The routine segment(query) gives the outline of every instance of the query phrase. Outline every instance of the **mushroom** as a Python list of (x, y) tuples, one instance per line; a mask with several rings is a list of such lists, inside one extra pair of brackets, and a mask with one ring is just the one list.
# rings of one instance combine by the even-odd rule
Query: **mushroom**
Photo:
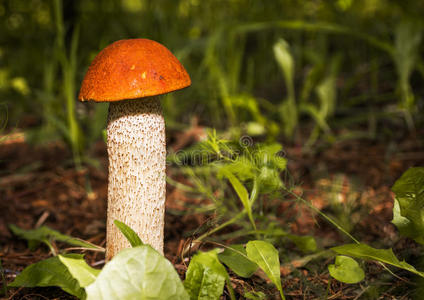
[(109, 160), (107, 222), (106, 235), (106, 259), (109, 260), (122, 249), (129, 247), (129, 243), (113, 223), (115, 219), (123, 222), (134, 230), (145, 244), (149, 244), (163, 255), (163, 243), (166, 176), (165, 172), (166, 162), (165, 124), (158, 95), (167, 93), (187, 87), (191, 84), (190, 78), (183, 66), (169, 50), (157, 42), (146, 39), (130, 39), (115, 42), (105, 48), (95, 57), (83, 79), (78, 99), (82, 101), (110, 102), (107, 129), (107, 148)]

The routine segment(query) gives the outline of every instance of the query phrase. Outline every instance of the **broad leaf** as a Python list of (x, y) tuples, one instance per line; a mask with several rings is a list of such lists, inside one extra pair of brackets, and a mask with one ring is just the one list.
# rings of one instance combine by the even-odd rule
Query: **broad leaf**
[(71, 274), (78, 282), (81, 287), (85, 287), (94, 282), (100, 272), (100, 270), (93, 268), (87, 264), (83, 257), (76, 257), (64, 255), (59, 255), (58, 257), (61, 262), (66, 266)]
[(279, 255), (277, 249), (271, 244), (267, 242), (259, 240), (249, 241), (246, 246), (246, 250), (248, 258), (252, 261), (256, 263), (265, 273), (268, 277), (276, 286), (280, 293), (282, 299), (285, 299), (283, 293), (280, 276), (280, 270)]
[(258, 269), (258, 265), (250, 260), (247, 256), (246, 251), (243, 245), (232, 245), (225, 249), (222, 253), (218, 254), (219, 260), (229, 267), (233, 271), (240, 277), (248, 278), (252, 276), (254, 272)]
[(389, 264), (409, 271), (420, 276), (424, 277), (424, 272), (417, 271), (413, 266), (409, 264), (404, 261), (399, 261), (397, 257), (393, 253), (392, 249), (377, 249), (369, 246), (365, 244), (348, 244), (332, 248), (330, 249), (339, 254), (363, 259), (368, 260), (374, 260), (379, 261), (383, 263)]
[(422, 236), (418, 237), (415, 235), (417, 235), (417, 231), (414, 225), (408, 218), (404, 217), (401, 215), (401, 211), (399, 203), (399, 202), (395, 197), (394, 201), (393, 212), (393, 217), (392, 222), (397, 228), (402, 236), (412, 238), (419, 243), (424, 244), (424, 239)]
[(208, 252), (200, 252), (193, 257), (188, 268), (184, 285), (192, 300), (195, 299), (201, 299), (205, 300), (210, 299), (219, 299), (223, 292), (224, 285), (228, 275), (223, 265), (219, 261), (215, 250)]
[(140, 238), (135, 231), (124, 223), (118, 220), (114, 220), (114, 223), (129, 242), (132, 247), (143, 245), (143, 243)]
[[(8, 285), (10, 287), (39, 287), (56, 286), (61, 288), (65, 291), (81, 299), (85, 298), (85, 294), (84, 289), (80, 286), (78, 282), (71, 274), (66, 266), (60, 261), (58, 257), (52, 257), (33, 264), (27, 267), (17, 276), (13, 282)], [(78, 259), (82, 259), (82, 255), (76, 254), (68, 254), (64, 257)]]
[(350, 284), (358, 283), (364, 279), (365, 275), (363, 270), (355, 260), (350, 257), (346, 256), (337, 256), (335, 260), (335, 264), (328, 265), (328, 269), (331, 276), (339, 281)]
[(310, 236), (301, 236), (289, 234), (287, 236), (292, 242), (296, 244), (296, 245), (301, 251), (306, 252), (312, 252), (317, 250), (317, 245), (315, 240), (314, 237)]
[(409, 168), (396, 182), (392, 188), (392, 190), (396, 196), (394, 210), (394, 217), (392, 221), (398, 228), (401, 234), (407, 237), (409, 237), (424, 245), (424, 167)]
[(168, 299), (172, 300), (185, 299), (189, 298), (177, 273), (171, 263), (149, 245), (144, 245), (122, 250), (111, 261), (107, 263), (94, 282), (86, 287), (87, 297), (88, 300), (121, 300), (144, 299)]

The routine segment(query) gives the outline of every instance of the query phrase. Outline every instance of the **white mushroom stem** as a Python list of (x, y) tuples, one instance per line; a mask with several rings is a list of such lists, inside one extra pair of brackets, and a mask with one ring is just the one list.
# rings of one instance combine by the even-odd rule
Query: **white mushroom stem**
[(109, 260), (121, 250), (130, 246), (126, 239), (113, 224), (114, 220), (119, 220), (132, 228), (140, 237), (144, 244), (149, 244), (163, 255), (163, 242), (166, 177), (165, 171), (166, 163), (165, 125), (160, 102), (158, 97), (150, 97), (141, 99), (127, 100), (110, 103), (107, 131), (107, 145), (109, 160), (109, 172), (108, 195), (106, 253), (106, 259)]

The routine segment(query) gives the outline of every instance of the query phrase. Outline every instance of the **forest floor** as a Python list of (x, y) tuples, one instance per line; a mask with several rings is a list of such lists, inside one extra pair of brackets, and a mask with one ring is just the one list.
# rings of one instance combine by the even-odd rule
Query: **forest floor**
[[(47, 247), (41, 246), (33, 251), (29, 250), (26, 241), (16, 238), (9, 230), (9, 224), (14, 224), (25, 229), (32, 229), (46, 225), (65, 234), (80, 238), (101, 246), (105, 245), (105, 227), (107, 188), (107, 155), (104, 143), (99, 141), (93, 148), (91, 154), (99, 163), (98, 167), (91, 166), (79, 171), (72, 167), (70, 154), (65, 145), (57, 142), (39, 146), (30, 145), (24, 141), (21, 134), (15, 133), (0, 142), (0, 250), (1, 270), (7, 283), (11, 282), (17, 274), (30, 264), (51, 256)], [(393, 195), (390, 189), (397, 178), (410, 167), (424, 165), (424, 148), (421, 142), (413, 136), (408, 136), (391, 143), (365, 140), (344, 141), (325, 146), (313, 153), (305, 154), (297, 147), (285, 148), (289, 171), (297, 186), (295, 190), (319, 209), (337, 216), (337, 204), (348, 209), (347, 216), (353, 227), (352, 233), (360, 240), (376, 247), (393, 247), (396, 254), (404, 256), (404, 251), (414, 251), (414, 242), (399, 238), (396, 228), (391, 224), (393, 203)], [(191, 200), (183, 192), (168, 184), (167, 191), (167, 209), (165, 231), (165, 254), (183, 278), (187, 265), (180, 257), (181, 248), (193, 238), (189, 235), (214, 216), (195, 213), (186, 214), (183, 202)], [(329, 283), (330, 277), (326, 268), (319, 268), (319, 273), (299, 262), (293, 262), (282, 266), (283, 284), (287, 299), (315, 299), (307, 293), (316, 286), (328, 291), (327, 299), (356, 299), (361, 286), (343, 284), (334, 280)], [(308, 234), (325, 241), (331, 246), (334, 241), (346, 242), (334, 228), (314, 215), (308, 208), (283, 203), (281, 209), (292, 211), (300, 217), (289, 226), (293, 234)], [(3, 299), (75, 299), (58, 288), (22, 288), (10, 289)], [(237, 293), (251, 289), (263, 291), (272, 300), (276, 292), (259, 273), (247, 281), (234, 275), (232, 282)], [(410, 299), (406, 292), (403, 297), (396, 296), (396, 288), (406, 284), (402, 280), (392, 279), (391, 284), (378, 299)], [(366, 274), (368, 282), (384, 271), (377, 263), (368, 262)], [(87, 252), (86, 259), (90, 265), (99, 265), (104, 259), (103, 254), (98, 252)], [(394, 270), (400, 278), (410, 276), (405, 272)], [(333, 260), (320, 260), (319, 265), (328, 265)], [(67, 246), (57, 244), (59, 250)]]

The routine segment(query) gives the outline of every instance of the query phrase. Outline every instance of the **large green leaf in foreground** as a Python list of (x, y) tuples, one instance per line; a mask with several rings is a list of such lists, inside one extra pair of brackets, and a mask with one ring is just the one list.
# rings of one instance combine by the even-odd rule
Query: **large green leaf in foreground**
[(176, 300), (181, 299), (189, 299), (181, 281), (172, 264), (149, 245), (143, 245), (129, 249), (125, 249), (113, 258), (102, 270), (95, 281), (86, 288), (87, 296), (87, 300), (122, 300), (145, 299)]
[(78, 282), (81, 287), (85, 287), (94, 282), (101, 270), (93, 268), (87, 264), (83, 257), (76, 257), (64, 255), (59, 255), (58, 257), (61, 262), (66, 266), (68, 270), (71, 274)]
[(247, 256), (246, 251), (243, 245), (232, 245), (219, 254), (218, 255), (219, 260), (229, 267), (233, 271), (239, 276), (246, 278), (251, 277), (258, 268), (258, 265), (250, 260)]
[(392, 189), (396, 196), (394, 205), (393, 214), (394, 215), (392, 223), (395, 224), (402, 235), (413, 239), (419, 243), (424, 244), (424, 167), (409, 168), (395, 183)]
[(284, 300), (285, 299), (282, 288), (280, 276), (280, 266), (278, 250), (271, 244), (265, 241), (257, 240), (253, 241), (249, 241), (246, 246), (246, 252), (249, 259), (254, 262), (262, 269), (277, 288), (279, 290), (281, 298)]
[[(57, 286), (61, 288), (65, 291), (81, 299), (85, 297), (84, 289), (80, 286), (77, 280), (73, 277), (64, 264), (60, 261), (58, 257), (52, 257), (31, 265), (27, 267), (17, 276), (13, 282), (8, 285), (10, 287), (38, 287)], [(67, 254), (62, 257), (77, 259), (82, 259), (83, 256), (78, 254)]]
[(351, 284), (360, 282), (364, 279), (365, 275), (363, 270), (355, 260), (350, 257), (346, 256), (337, 256), (335, 260), (335, 264), (328, 265), (329, 274), (334, 278), (342, 282)]
[(207, 252), (199, 252), (193, 257), (188, 268), (184, 285), (190, 295), (191, 300), (199, 299), (206, 300), (212, 300), (219, 299), (223, 292), (224, 285), (228, 275), (223, 265), (219, 261), (215, 250)]
[(409, 271), (420, 276), (424, 277), (424, 273), (417, 270), (411, 265), (403, 261), (399, 261), (397, 257), (393, 253), (392, 249), (377, 249), (369, 246), (365, 244), (348, 244), (332, 248), (330, 249), (339, 254), (363, 259), (368, 260), (373, 260), (392, 265)]

